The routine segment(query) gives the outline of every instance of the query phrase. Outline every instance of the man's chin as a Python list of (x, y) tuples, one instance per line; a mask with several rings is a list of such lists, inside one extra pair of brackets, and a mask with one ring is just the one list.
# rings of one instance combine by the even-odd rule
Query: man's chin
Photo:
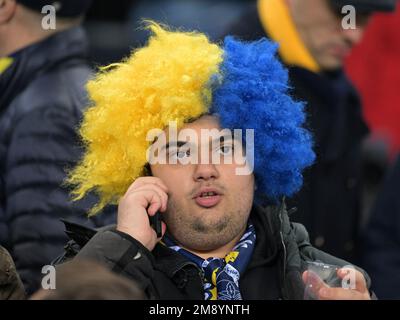
[(203, 226), (205, 231), (209, 231), (211, 232), (217, 229), (219, 233), (221, 231), (229, 225), (229, 220), (225, 212), (219, 208), (215, 208), (211, 209), (202, 210), (204, 209), (196, 210), (193, 215), (194, 219), (193, 225), (199, 225)]
[(224, 237), (219, 233), (201, 234), (194, 232), (194, 236), (189, 239), (185, 239), (187, 240), (183, 243), (187, 249), (195, 250), (201, 252), (205, 252), (215, 250), (227, 244), (231, 240), (230, 237)]
[(229, 218), (225, 216), (218, 210), (214, 210), (213, 212), (209, 211), (205, 212), (198, 212), (195, 216), (195, 218), (192, 222), (192, 229), (196, 232), (211, 236), (211, 235), (218, 234), (222, 232), (229, 227)]
[(331, 56), (323, 60), (319, 63), (320, 67), (323, 71), (334, 71), (338, 70), (342, 68), (344, 63), (344, 59), (339, 58), (334, 56)]

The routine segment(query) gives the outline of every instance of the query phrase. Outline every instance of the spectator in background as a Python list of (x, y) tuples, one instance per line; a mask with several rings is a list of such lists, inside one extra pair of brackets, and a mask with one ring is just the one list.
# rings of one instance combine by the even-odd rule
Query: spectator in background
[(87, 31), (90, 42), (90, 57), (96, 64), (105, 65), (119, 60), (130, 54), (130, 48), (143, 45), (147, 39), (147, 34), (143, 27), (143, 19), (148, 19), (188, 30), (200, 30), (205, 33), (212, 39), (217, 38), (223, 30), (240, 16), (242, 12), (251, 6), (254, 0), (156, 0), (118, 0), (118, 6), (108, 0), (96, 0), (91, 7), (87, 15), (84, 26)]
[(374, 288), (378, 298), (385, 299), (400, 299), (400, 156), (390, 172), (379, 194), (374, 208), (366, 228), (363, 233), (363, 259), (362, 263), (369, 272), (373, 280)]
[(346, 66), (349, 76), (354, 82), (355, 86), (359, 89), (363, 102), (363, 108), (366, 120), (371, 129), (371, 133), (377, 138), (383, 139), (388, 146), (391, 160), (395, 160), (396, 155), (400, 150), (400, 128), (399, 124), (400, 114), (400, 96), (398, 90), (400, 82), (400, 6), (397, 6), (397, 11), (393, 14), (377, 14), (372, 20), (366, 31), (363, 41), (352, 52), (347, 61)]
[[(246, 13), (227, 33), (251, 40), (266, 36), (278, 42), (280, 58), (289, 68), (289, 75), (295, 98), (308, 102), (309, 124), (315, 135), (317, 159), (316, 163), (305, 175), (305, 184), (301, 192), (288, 202), (298, 207), (298, 212), (292, 216), (293, 220), (304, 223), (309, 231), (313, 244), (325, 251), (353, 262), (355, 261), (355, 249), (361, 210), (360, 182), (361, 152), (361, 141), (369, 132), (363, 119), (358, 95), (342, 70), (343, 61), (353, 46), (361, 40), (367, 22), (372, 12), (376, 11), (393, 10), (395, 6), (395, 0), (365, 0), (351, 1), (329, 0), (259, 0), (252, 10)], [(341, 6), (352, 3), (356, 9), (357, 29), (342, 29)]]
[(116, 274), (99, 264), (88, 260), (75, 260), (56, 267), (56, 288), (51, 290), (46, 290), (42, 289), (35, 293), (30, 299), (35, 300), (145, 300), (145, 295), (132, 280)]
[(131, 10), (130, 15), (130, 19), (134, 27), (134, 33), (130, 32), (136, 45), (143, 45), (147, 39), (147, 34), (143, 28), (139, 28), (143, 25), (141, 22), (143, 18), (154, 20), (173, 26), (190, 30), (196, 29), (205, 33), (212, 39), (217, 38), (224, 29), (235, 21), (240, 17), (242, 11), (251, 7), (253, 0), (187, 0), (183, 1), (179, 0), (154, 0), (150, 1), (144, 0), (137, 0)]
[[(36, 289), (40, 281), (41, 269), (61, 252), (66, 239), (60, 217), (68, 218), (82, 222), (87, 222), (85, 215), (86, 209), (94, 199), (88, 199), (73, 206), (69, 200), (68, 191), (60, 186), (64, 179), (65, 167), (73, 165), (80, 155), (80, 149), (76, 144), (75, 129), (81, 119), (81, 111), (86, 103), (84, 85), (91, 72), (86, 62), (86, 50), (87, 42), (83, 31), (79, 26), (91, 1), (76, 0), (57, 1), (56, 29), (43, 30), (41, 10), (48, 1), (28, 0), (0, 0), (0, 93), (0, 244), (7, 248), (13, 257), (18, 271), (28, 293)], [(89, 223), (96, 226), (112, 222), (111, 215), (106, 215), (99, 220), (95, 220)]]

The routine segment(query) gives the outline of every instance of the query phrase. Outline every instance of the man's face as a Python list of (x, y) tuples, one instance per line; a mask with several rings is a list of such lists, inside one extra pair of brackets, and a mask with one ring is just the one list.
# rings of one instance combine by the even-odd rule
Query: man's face
[[(175, 164), (157, 164), (151, 165), (152, 175), (161, 179), (169, 189), (168, 208), (163, 217), (169, 231), (181, 245), (189, 249), (200, 251), (206, 251), (216, 249), (226, 245), (245, 230), (253, 202), (254, 184), (254, 174), (242, 175), (237, 175), (236, 169), (243, 166), (236, 163), (234, 159), (231, 164), (224, 163), (223, 158), (219, 164), (212, 163), (212, 154), (229, 158), (233, 151), (232, 146), (239, 143), (228, 137), (219, 141), (213, 146), (209, 138), (202, 142), (201, 135), (201, 129), (220, 129), (217, 118), (213, 116), (204, 116), (180, 129), (193, 129), (200, 139), (195, 147), (199, 154), (207, 153), (203, 150), (208, 149), (209, 163), (189, 164), (183, 164), (179, 162)], [(183, 145), (179, 147), (169, 147), (166, 154), (175, 156), (180, 159), (189, 155), (188, 146)], [(204, 145), (210, 145), (205, 149)], [(166, 141), (171, 142), (172, 138)]]
[(342, 19), (346, 16), (340, 13), (341, 9), (335, 9), (331, 4), (329, 0), (286, 0), (288, 4), (291, 15), (303, 41), (313, 57), (322, 70), (332, 70), (340, 68), (343, 64), (345, 57), (349, 54), (352, 47), (361, 40), (366, 26), (369, 19), (369, 15), (356, 14), (356, 19), (357, 25), (356, 29), (349, 29), (347, 30), (342, 27)]

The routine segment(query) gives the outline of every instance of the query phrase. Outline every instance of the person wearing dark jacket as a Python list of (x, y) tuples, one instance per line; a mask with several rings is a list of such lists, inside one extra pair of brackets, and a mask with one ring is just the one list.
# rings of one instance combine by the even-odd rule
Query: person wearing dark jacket
[[(288, 204), (297, 207), (297, 212), (293, 214), (292, 219), (305, 225), (310, 234), (311, 242), (320, 249), (353, 262), (357, 259), (357, 242), (361, 217), (361, 142), (369, 132), (363, 117), (358, 94), (343, 71), (342, 66), (345, 58), (353, 46), (360, 41), (371, 12), (394, 10), (395, 0), (352, 1), (330, 0), (259, 0), (234, 24), (225, 33), (235, 35), (245, 40), (253, 40), (267, 37), (279, 43), (279, 55), (281, 60), (289, 69), (290, 86), (294, 89), (292, 93), (295, 98), (307, 102), (308, 125), (315, 137), (315, 149), (317, 156), (316, 164), (305, 172), (304, 186), (298, 194), (288, 200)], [(358, 26), (354, 29), (346, 29), (342, 27), (342, 20), (349, 22), (349, 14), (340, 14), (343, 5), (354, 5), (357, 14), (351, 18)]]
[[(302, 183), (302, 171), (313, 163), (312, 139), (304, 124), (303, 104), (293, 100), (288, 93), (287, 72), (275, 57), (276, 45), (267, 39), (247, 44), (228, 36), (221, 46), (211, 43), (204, 34), (169, 31), (155, 23), (148, 23), (153, 33), (147, 46), (138, 50), (127, 60), (105, 69), (87, 84), (93, 106), (85, 112), (80, 134), (86, 145), (86, 151), (80, 164), (71, 171), (68, 181), (74, 186), (74, 194), (78, 200), (93, 188), (99, 193), (100, 201), (92, 210), (93, 215), (109, 203), (118, 202), (118, 224), (95, 232), (72, 225), (67, 230), (73, 240), (67, 247), (66, 258), (89, 259), (100, 262), (115, 272), (135, 280), (149, 299), (194, 299), (217, 300), (262, 299), (370, 299), (368, 276), (360, 270), (345, 266), (349, 264), (313, 248), (308, 242), (307, 233), (302, 225), (290, 223), (283, 198), (297, 192)], [(333, 279), (339, 287), (330, 287), (311, 270), (313, 265), (331, 266)], [(349, 282), (347, 289), (340, 285)]]
[[(87, 208), (95, 199), (89, 199), (73, 206), (69, 200), (69, 191), (61, 186), (65, 176), (65, 169), (76, 162), (81, 152), (77, 145), (75, 129), (81, 118), (81, 112), (86, 103), (84, 85), (91, 73), (86, 58), (87, 41), (84, 32), (79, 25), (81, 18), (89, 3), (88, 1), (58, 1), (58, 9), (56, 17), (56, 29), (44, 30), (41, 26), (41, 8), (47, 1), (26, 1), (0, 0), (0, 87), (0, 242), (11, 254), (28, 293), (35, 291), (40, 283), (42, 266), (49, 264), (62, 251), (66, 237), (60, 217), (83, 222), (87, 221), (85, 213)], [(110, 216), (106, 215), (89, 223), (92, 227), (113, 221)]]
[(387, 177), (379, 193), (370, 218), (365, 228), (362, 233), (363, 246), (362, 257), (362, 263), (374, 279), (374, 290), (379, 298), (384, 299), (400, 299), (400, 195), (400, 156), (388, 173)]

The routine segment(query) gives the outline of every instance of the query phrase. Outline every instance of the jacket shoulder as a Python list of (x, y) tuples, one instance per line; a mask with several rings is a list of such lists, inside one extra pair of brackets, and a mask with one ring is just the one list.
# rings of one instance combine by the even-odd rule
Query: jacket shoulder
[(82, 110), (87, 106), (88, 99), (85, 89), (85, 85), (91, 74), (91, 70), (87, 65), (82, 63), (69, 68), (60, 66), (60, 67), (37, 76), (20, 94), (16, 96), (0, 119), (1, 133), (2, 139), (7, 138), (17, 122), (30, 113), (42, 110), (54, 109), (60, 112), (64, 111), (68, 116), (76, 122), (80, 120)]

